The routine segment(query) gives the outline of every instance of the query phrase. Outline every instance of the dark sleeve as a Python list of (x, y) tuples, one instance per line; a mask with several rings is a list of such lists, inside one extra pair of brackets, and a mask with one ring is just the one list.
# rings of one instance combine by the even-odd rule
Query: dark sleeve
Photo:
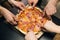
[(1, 4), (0, 5), (9, 10), (11, 10), (12, 7), (13, 9), (13, 6), (7, 1), (9, 0), (1, 0), (0, 2)]
[(9, 0), (0, 0), (0, 5), (1, 5), (5, 2)]

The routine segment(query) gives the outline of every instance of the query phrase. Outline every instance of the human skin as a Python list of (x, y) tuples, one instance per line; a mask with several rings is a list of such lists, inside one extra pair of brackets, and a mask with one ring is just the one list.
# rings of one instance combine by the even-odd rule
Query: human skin
[(16, 22), (17, 20), (14, 14), (5, 8), (1, 6), (0, 5), (0, 9), (1, 15), (3, 15), (7, 22), (8, 22), (13, 25), (16, 25), (18, 23)]
[(47, 15), (52, 15), (56, 13), (57, 9), (56, 10), (56, 5), (58, 1), (59, 0), (49, 0), (49, 1), (44, 9), (44, 13), (45, 11)]
[[(55, 24), (51, 21), (47, 21), (44, 26), (43, 28), (44, 28), (49, 32), (60, 33), (60, 26), (59, 26)], [(25, 36), (25, 40), (38, 40), (37, 36), (35, 35), (33, 31), (29, 31)]]
[[(44, 11), (48, 16), (51, 15), (55, 14), (57, 10), (56, 9), (56, 5), (58, 1), (59, 0), (49, 0), (49, 1), (44, 9)], [(33, 7), (35, 7), (38, 1), (39, 0), (28, 0), (29, 5)], [(33, 6), (32, 4), (33, 2)]]
[(21, 2), (21, 1), (9, 0), (7, 1), (12, 5), (14, 5), (19, 8), (23, 10), (25, 7), (24, 3)]
[[(38, 2), (38, 0), (28, 0), (29, 5), (33, 7), (35, 7)], [(33, 5), (32, 6), (32, 4), (33, 4)]]
[(38, 40), (38, 39), (34, 33), (33, 31), (29, 31), (25, 36), (25, 40)]

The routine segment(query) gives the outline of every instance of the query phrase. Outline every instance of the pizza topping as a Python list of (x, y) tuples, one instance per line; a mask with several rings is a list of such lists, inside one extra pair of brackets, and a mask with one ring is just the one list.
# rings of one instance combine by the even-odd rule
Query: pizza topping
[(30, 8), (26, 8), (26, 9), (19, 13), (18, 18), (19, 22), (18, 23), (18, 27), (23, 31), (27, 33), (29, 29), (30, 30), (31, 30), (35, 32), (41, 31), (40, 30), (41, 25), (44, 25), (47, 20), (44, 16), (43, 18), (43, 14), (39, 9), (35, 8), (34, 9)]

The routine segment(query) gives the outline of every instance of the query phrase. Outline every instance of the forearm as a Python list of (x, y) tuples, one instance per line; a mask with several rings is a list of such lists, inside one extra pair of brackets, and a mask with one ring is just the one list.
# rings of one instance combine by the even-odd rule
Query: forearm
[(4, 14), (9, 13), (11, 12), (5, 8), (1, 6), (0, 5), (0, 9), (1, 15), (5, 16), (4, 15)]
[(60, 33), (60, 26), (56, 25), (55, 23), (51, 21), (47, 21), (44, 26), (45, 29), (50, 32)]
[(49, 26), (51, 25), (48, 26), (43, 27), (49, 31), (49, 32), (60, 33), (60, 26), (53, 24), (55, 25)]

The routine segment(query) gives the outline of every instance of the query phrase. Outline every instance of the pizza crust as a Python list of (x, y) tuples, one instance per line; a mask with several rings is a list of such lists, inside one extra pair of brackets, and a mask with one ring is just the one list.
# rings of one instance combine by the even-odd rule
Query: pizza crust
[[(38, 32), (34, 32), (38, 38), (42, 36), (44, 32), (40, 31)], [(16, 27), (17, 31), (18, 30), (25, 35), (27, 34), (27, 33), (23, 31), (17, 26)], [(37, 7), (34, 7), (37, 9), (41, 12), (43, 13), (41, 9)], [(17, 17), (21, 14), (17, 14), (16, 17), (19, 18)], [(27, 7), (29, 6), (26, 7), (31, 8), (31, 6)]]
[[(37, 38), (39, 38), (45, 33), (41, 31), (36, 34), (36, 31), (35, 33)], [(27, 34), (27, 33), (23, 31), (19, 28), (16, 26), (15, 28), (25, 35)]]

